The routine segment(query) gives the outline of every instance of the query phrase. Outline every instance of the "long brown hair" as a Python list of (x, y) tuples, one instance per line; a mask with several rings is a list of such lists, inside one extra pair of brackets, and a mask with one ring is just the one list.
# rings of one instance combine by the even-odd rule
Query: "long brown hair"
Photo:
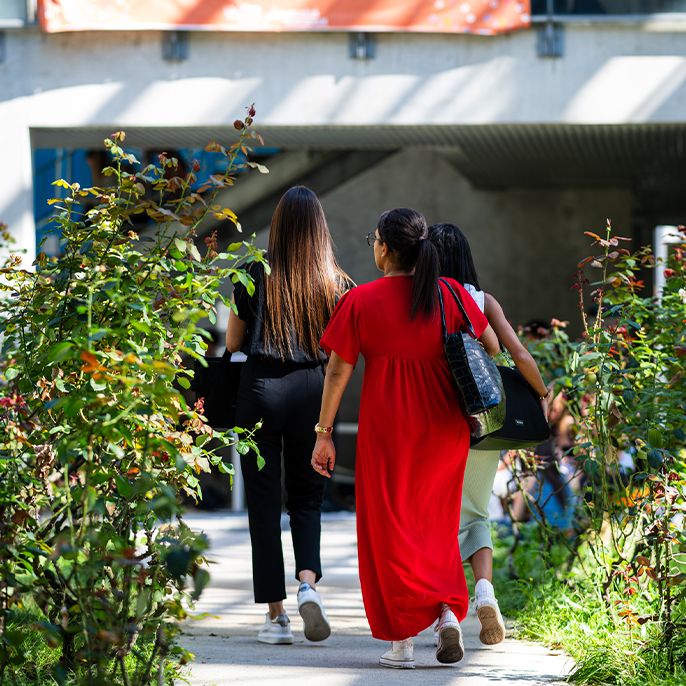
[(272, 271), (265, 279), (266, 308), (265, 327), (265, 341), (268, 348), (277, 352), (284, 360), (296, 344), (315, 360), (319, 353), (319, 341), (339, 296), (349, 287), (350, 279), (336, 262), (332, 240), (321, 203), (314, 192), (303, 186), (294, 186), (281, 197), (272, 217), (268, 246), (268, 258)]

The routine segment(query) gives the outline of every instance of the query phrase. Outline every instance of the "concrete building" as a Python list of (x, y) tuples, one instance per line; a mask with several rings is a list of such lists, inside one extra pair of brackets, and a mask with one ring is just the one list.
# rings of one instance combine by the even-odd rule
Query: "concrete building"
[[(244, 179), (225, 199), (240, 215), (243, 226), (262, 239), (276, 200), (289, 185), (304, 182), (321, 194), (344, 267), (361, 283), (376, 276), (364, 235), (374, 228), (379, 211), (395, 206), (414, 206), (431, 221), (456, 221), (470, 237), (484, 287), (498, 296), (511, 320), (574, 318), (576, 304), (570, 285), (576, 263), (589, 249), (583, 230), (599, 230), (609, 217), (621, 233), (649, 243), (654, 226), (682, 222), (686, 213), (686, 1), (620, 0), (534, 3), (531, 28), (497, 36), (437, 33), (255, 32), (86, 31), (49, 34), (41, 31), (23, 0), (0, 0), (0, 209), (0, 214), (30, 256), (35, 249), (32, 152), (41, 148), (94, 148), (113, 130), (126, 129), (128, 143), (137, 148), (200, 147), (212, 139), (233, 139), (232, 121), (255, 101), (257, 127), (268, 145), (279, 150), (269, 163), (271, 174)], [(354, 393), (343, 419), (354, 419)]]

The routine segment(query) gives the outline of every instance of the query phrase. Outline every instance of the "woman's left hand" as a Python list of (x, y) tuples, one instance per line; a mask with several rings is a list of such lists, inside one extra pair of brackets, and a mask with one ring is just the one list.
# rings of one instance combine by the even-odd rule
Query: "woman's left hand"
[(334, 443), (330, 436), (317, 436), (317, 438), (313, 452), (311, 462), (312, 467), (320, 474), (331, 479), (331, 473), (334, 469), (336, 458), (336, 452)]

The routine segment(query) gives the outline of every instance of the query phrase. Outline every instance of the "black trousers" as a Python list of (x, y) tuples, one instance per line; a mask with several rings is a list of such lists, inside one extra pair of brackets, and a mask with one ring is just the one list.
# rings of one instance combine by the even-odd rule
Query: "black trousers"
[(318, 581), (321, 577), (320, 544), (321, 527), (320, 516), (326, 478), (316, 473), (310, 463), (315, 440), (314, 426), (319, 416), (324, 377), (322, 367), (262, 361), (256, 358), (249, 358), (242, 370), (237, 404), (236, 425), (249, 428), (262, 419), (263, 425), (256, 435), (256, 442), (265, 461), (263, 469), (258, 471), (255, 454), (251, 452), (241, 457), (241, 466), (245, 485), (252, 547), (253, 581), (255, 602), (277, 602), (286, 598), (284, 563), (281, 542), (282, 478), (281, 462), (282, 454), (285, 474), (286, 506), (289, 517), (296, 564), (295, 576), (305, 568), (315, 572)]

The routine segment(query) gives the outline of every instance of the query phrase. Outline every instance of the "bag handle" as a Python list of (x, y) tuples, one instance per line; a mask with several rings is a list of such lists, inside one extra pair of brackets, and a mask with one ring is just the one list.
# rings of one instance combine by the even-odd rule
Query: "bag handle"
[(466, 325), (469, 334), (475, 339), (477, 339), (473, 326), (460, 298), (450, 284), (443, 278), (439, 278), (438, 292), (439, 296), (439, 301), (441, 309), (442, 322), (444, 337), (447, 331), (442, 293), (441, 292), (440, 283), (443, 283), (448, 289), (452, 295), (460, 310), (463, 318), (463, 321)]

